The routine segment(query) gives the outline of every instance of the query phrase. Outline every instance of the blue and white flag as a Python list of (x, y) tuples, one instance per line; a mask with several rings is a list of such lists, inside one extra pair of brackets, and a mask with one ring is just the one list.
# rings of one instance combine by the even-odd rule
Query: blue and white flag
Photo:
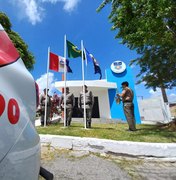
[(102, 77), (102, 75), (100, 67), (97, 61), (92, 54), (91, 54), (86, 50), (88, 49), (84, 49), (84, 51), (87, 64), (88, 63), (92, 61), (94, 66), (94, 74), (95, 74), (99, 73), (100, 75), (100, 80)]

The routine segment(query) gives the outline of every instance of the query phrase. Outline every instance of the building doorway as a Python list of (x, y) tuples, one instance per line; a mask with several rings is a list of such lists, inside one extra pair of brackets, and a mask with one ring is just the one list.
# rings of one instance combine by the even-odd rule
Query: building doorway
[(94, 97), (94, 104), (92, 114), (92, 118), (100, 118), (99, 111), (99, 104), (98, 97)]
[(83, 117), (81, 110), (78, 105), (78, 97), (75, 97), (75, 105), (73, 109), (73, 112), (72, 117), (74, 118), (78, 118)]

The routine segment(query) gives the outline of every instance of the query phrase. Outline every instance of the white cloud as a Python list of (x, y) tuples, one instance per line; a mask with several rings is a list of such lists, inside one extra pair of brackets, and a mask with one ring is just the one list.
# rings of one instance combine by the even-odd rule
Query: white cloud
[[(42, 93), (44, 88), (46, 88), (47, 78), (47, 74), (42, 74), (44, 75), (40, 75), (42, 76), (36, 80), (37, 85), (38, 83), (39, 88), (39, 92)], [(56, 80), (54, 78), (54, 74), (49, 72), (48, 77), (48, 83), (49, 93), (50, 95), (56, 90), (54, 84)]]
[[(151, 98), (154, 97), (156, 97), (161, 96), (162, 98), (162, 94), (161, 89), (157, 88), (155, 92), (153, 89), (152, 89), (149, 90), (150, 95), (151, 93)], [(169, 95), (168, 91), (170, 91), (166, 89), (166, 91), (167, 97), (169, 102), (176, 102), (176, 94), (174, 93), (170, 93)]]
[(44, 10), (40, 5), (40, 3), (36, 0), (13, 0), (11, 1), (16, 8), (17, 6), (17, 13), (20, 19), (27, 18), (32, 25), (36, 25), (34, 24), (41, 22), (44, 16)]
[(63, 9), (67, 12), (71, 12), (76, 8), (78, 4), (81, 0), (10, 0), (8, 1), (14, 5), (17, 9), (17, 13), (20, 19), (27, 18), (32, 25), (34, 25), (42, 21), (44, 17), (44, 12), (46, 12), (46, 11), (43, 6), (44, 6), (44, 3), (50, 3), (54, 4), (59, 3), (64, 3)]
[(81, 1), (79, 0), (65, 0), (64, 9), (64, 10), (69, 12), (74, 10), (79, 2)]
[(160, 96), (161, 94), (161, 89), (157, 88), (156, 87), (156, 91), (155, 91), (152, 89), (149, 90), (149, 92), (151, 95), (152, 96)]
[(68, 12), (69, 12), (73, 11), (81, 0), (41, 0), (41, 2), (46, 2), (54, 4), (61, 2), (65, 4), (64, 5), (63, 9)]
[(143, 85), (145, 85), (147, 83), (144, 81), (140, 83)]
[(168, 96), (172, 97), (176, 97), (176, 94), (172, 93)]
[(168, 95), (168, 98), (169, 102), (176, 102), (176, 94), (174, 93), (172, 93)]
[(129, 66), (133, 69), (137, 67), (135, 66), (137, 65), (133, 64)]

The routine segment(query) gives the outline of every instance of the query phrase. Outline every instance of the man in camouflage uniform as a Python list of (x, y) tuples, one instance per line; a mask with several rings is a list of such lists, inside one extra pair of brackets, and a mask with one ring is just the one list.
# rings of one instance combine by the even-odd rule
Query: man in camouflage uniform
[[(91, 90), (90, 92), (85, 84), (84, 88), (85, 90), (85, 100), (86, 116), (86, 128), (91, 128), (91, 124), (92, 112), (94, 102), (94, 98)], [(79, 106), (84, 113), (84, 94), (83, 89), (82, 87), (82, 92), (80, 92), (79, 102)]]
[(124, 113), (128, 123), (129, 127), (129, 131), (136, 131), (136, 126), (134, 112), (134, 108), (133, 99), (134, 95), (132, 89), (128, 87), (129, 83), (126, 81), (121, 83), (123, 90), (121, 94), (118, 94), (116, 95), (122, 98)]
[[(66, 126), (70, 126), (71, 124), (73, 109), (73, 108), (75, 104), (75, 99), (73, 93), (71, 93), (70, 94), (69, 89), (70, 88), (66, 87)], [(64, 111), (64, 94), (62, 94), (60, 101), (60, 105), (59, 105), (62, 111), (63, 109)]]
[(50, 122), (50, 118), (51, 104), (51, 99), (49, 95), (47, 93), (49, 90), (49, 88), (47, 92), (46, 93), (46, 88), (42, 91), (44, 91), (44, 94), (41, 94), (39, 98), (39, 104), (40, 108), (38, 109), (40, 109), (41, 119), (41, 126), (44, 126), (45, 110), (45, 100), (47, 96), (47, 107), (46, 120), (46, 124), (47, 126)]

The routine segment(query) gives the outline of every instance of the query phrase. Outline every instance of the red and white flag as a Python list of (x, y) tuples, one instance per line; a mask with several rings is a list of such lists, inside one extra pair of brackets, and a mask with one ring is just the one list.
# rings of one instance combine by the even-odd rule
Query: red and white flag
[(64, 57), (56, 55), (56, 54), (50, 52), (49, 59), (49, 69), (57, 72), (64, 72), (64, 65), (66, 61), (66, 72), (71, 72), (72, 74), (72, 71), (70, 67), (69, 66), (69, 61), (64, 58)]

